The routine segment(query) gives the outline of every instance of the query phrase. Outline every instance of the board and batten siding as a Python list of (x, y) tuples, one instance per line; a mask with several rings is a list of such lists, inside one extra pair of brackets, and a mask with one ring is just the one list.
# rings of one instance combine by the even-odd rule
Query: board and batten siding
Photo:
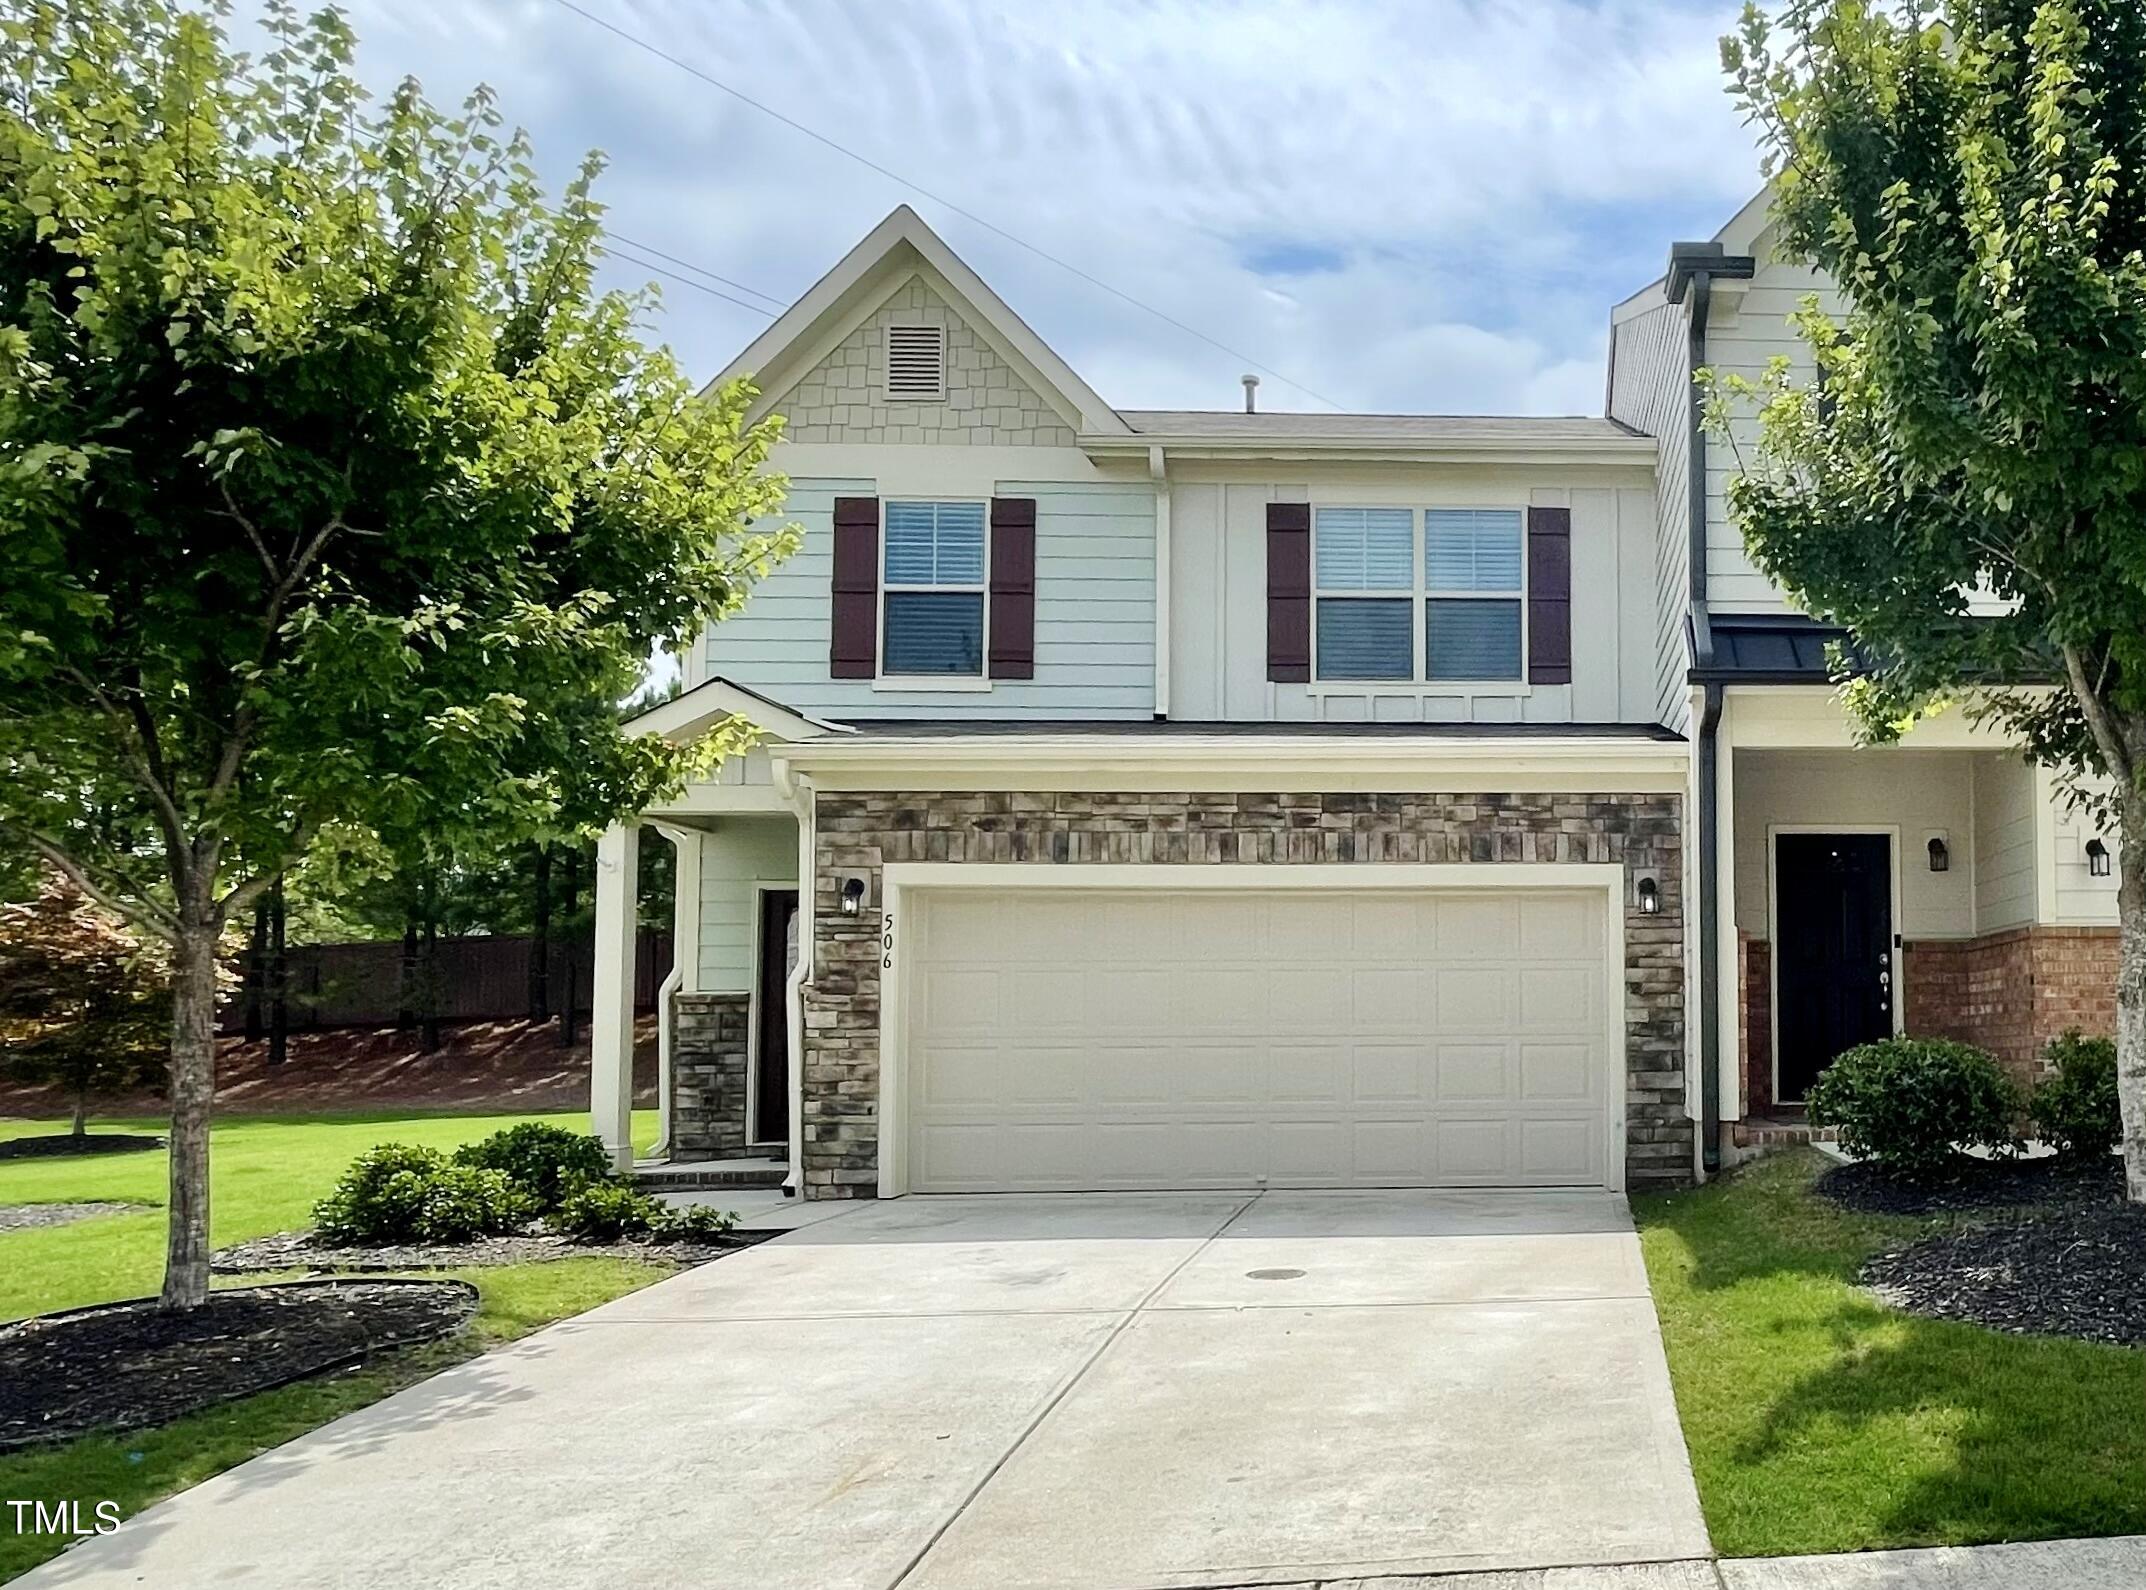
[(779, 523), (795, 523), (803, 532), (802, 548), (751, 588), (740, 611), (713, 627), (703, 642), (701, 679), (716, 674), (807, 714), (832, 718), (1151, 718), (1154, 710), (1155, 598), (1154, 490), (1143, 483), (1001, 479), (990, 483), (990, 495), (1036, 500), (1035, 678), (993, 681), (987, 691), (906, 690), (863, 679), (834, 680), (829, 667), (834, 499), (839, 496), (933, 496), (933, 491), (905, 492), (896, 478), (793, 478)]
[(696, 993), (750, 993), (754, 958), (753, 937), (757, 930), (755, 884), (795, 887), (797, 875), (797, 822), (787, 817), (724, 818), (701, 842), (700, 927)]
[[(1597, 472), (1610, 485), (1534, 486), (1514, 470), (1472, 482), (1458, 473), (1416, 469), (1376, 483), (1361, 473), (1328, 484), (1173, 481), (1171, 488), (1171, 718), (1180, 721), (1647, 723), (1658, 720), (1657, 616), (1654, 589), (1655, 496), (1644, 474)], [(1568, 507), (1571, 511), (1573, 683), (1479, 687), (1464, 694), (1441, 684), (1271, 683), (1266, 666), (1266, 508), (1275, 500), (1323, 505)]]
[(1686, 679), (1690, 665), (1687, 631), (1690, 511), (1687, 481), (1690, 455), (1688, 309), (1668, 303), (1660, 287), (1654, 288), (1654, 304), (1616, 323), (1609, 415), (1657, 439), (1658, 449), (1655, 534), (1653, 548), (1654, 616), (1652, 670), (1655, 717), (1669, 727), (1686, 733), (1690, 714)]

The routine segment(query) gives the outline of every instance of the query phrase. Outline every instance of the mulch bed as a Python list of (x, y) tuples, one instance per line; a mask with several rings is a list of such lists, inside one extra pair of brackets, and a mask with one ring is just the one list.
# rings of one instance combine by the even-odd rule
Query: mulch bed
[(2146, 1209), (2120, 1205), (2075, 1207), (2031, 1219), (1963, 1227), (1874, 1258), (1864, 1266), (1861, 1279), (1882, 1301), (1915, 1314), (1974, 1323), (2009, 1333), (2055, 1335), (2108, 1343), (2146, 1345)]
[(758, 1236), (735, 1235), (710, 1241), (662, 1242), (628, 1239), (606, 1244), (583, 1243), (559, 1236), (531, 1234), (492, 1237), (461, 1244), (337, 1247), (318, 1242), (310, 1230), (271, 1235), (223, 1249), (212, 1255), (211, 1266), (217, 1273), (236, 1274), (301, 1269), (363, 1273), (494, 1266), (588, 1257), (625, 1258), (684, 1266), (699, 1265), (756, 1243)]
[(461, 1281), (366, 1280), (305, 1282), (217, 1291), (198, 1309), (166, 1312), (147, 1299), (51, 1314), (0, 1327), (0, 1450), (100, 1431), (119, 1431), (161, 1424), (209, 1406), (351, 1365), (375, 1353), (441, 1337), (464, 1326), (479, 1304), (475, 1288)]
[(156, 1136), (114, 1133), (92, 1133), (78, 1137), (70, 1132), (0, 1140), (0, 1159), (60, 1157), (132, 1152), (164, 1148), (164, 1139)]
[(2065, 1209), (2121, 1205), (2124, 1200), (2123, 1162), (2113, 1155), (2084, 1164), (2051, 1157), (1999, 1160), (1962, 1159), (1955, 1175), (1925, 1183), (1908, 1183), (1895, 1178), (1871, 1161), (1831, 1166), (1812, 1185), (1817, 1194), (1845, 1208), (1867, 1214), (1919, 1215), (2011, 1209)]
[(117, 1202), (93, 1202), (0, 1205), (0, 1232), (55, 1227), (105, 1215), (139, 1211), (147, 1206)]

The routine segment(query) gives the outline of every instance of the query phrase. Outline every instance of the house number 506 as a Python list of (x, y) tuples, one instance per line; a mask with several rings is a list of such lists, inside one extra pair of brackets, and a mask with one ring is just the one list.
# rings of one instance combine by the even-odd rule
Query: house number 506
[(883, 953), (883, 969), (891, 969), (895, 940), (895, 926), (893, 914), (889, 912), (884, 916), (882, 941)]

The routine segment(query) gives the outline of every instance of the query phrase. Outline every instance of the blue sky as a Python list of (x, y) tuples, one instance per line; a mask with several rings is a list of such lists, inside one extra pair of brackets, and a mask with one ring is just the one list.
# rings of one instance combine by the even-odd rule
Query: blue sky
[[(576, 0), (587, 9), (1348, 408), (1442, 412), (1599, 413), (1609, 306), (1658, 273), (1673, 238), (1710, 236), (1759, 185), (1751, 137), (1722, 91), (1716, 39), (1734, 20), (1738, 0), (1060, 0)], [(612, 161), (601, 190), (615, 231), (788, 303), (897, 203), (909, 201), (1109, 400), (1127, 407), (1234, 407), (1244, 360), (1201, 343), (545, 0), (344, 0), (361, 40), (360, 72), (378, 93), (413, 75), (442, 103), (486, 81), (559, 178), (592, 146)], [(698, 378), (715, 373), (767, 320), (668, 280), (654, 331)], [(1268, 376), (1263, 407), (1319, 409), (1319, 399)], [(622, 284), (649, 273), (613, 263)]]

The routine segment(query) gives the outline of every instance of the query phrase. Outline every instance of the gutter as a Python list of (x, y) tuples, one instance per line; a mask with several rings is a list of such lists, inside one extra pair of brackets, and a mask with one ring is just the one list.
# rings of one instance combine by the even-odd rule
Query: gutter
[[(1706, 362), (1706, 338), (1715, 279), (1750, 279), (1756, 270), (1752, 256), (1730, 256), (1720, 242), (1673, 243), (1665, 282), (1668, 300), (1674, 305), (1689, 298), (1687, 360), (1687, 550), (1690, 635), (1695, 673), (1714, 666), (1714, 643), (1708, 607), (1707, 532), (1707, 446), (1703, 399), (1695, 378)], [(1718, 729), (1723, 703), (1723, 685), (1707, 682), (1695, 744), (1697, 768), (1696, 856), (1699, 885), (1699, 990), (1702, 1168), (1709, 1175), (1719, 1170), (1721, 1157), (1719, 872), (1718, 859)]]
[(1137, 434), (1131, 437), (1087, 434), (1077, 437), (1077, 446), (1093, 459), (1110, 458), (1145, 464), (1150, 448), (1161, 447), (1177, 461), (1257, 460), (1319, 462), (1378, 461), (1456, 464), (1522, 461), (1545, 465), (1648, 464), (1658, 451), (1653, 438), (1635, 434), (1586, 438), (1505, 438), (1480, 436), (1451, 438), (1347, 436), (1319, 437)]

